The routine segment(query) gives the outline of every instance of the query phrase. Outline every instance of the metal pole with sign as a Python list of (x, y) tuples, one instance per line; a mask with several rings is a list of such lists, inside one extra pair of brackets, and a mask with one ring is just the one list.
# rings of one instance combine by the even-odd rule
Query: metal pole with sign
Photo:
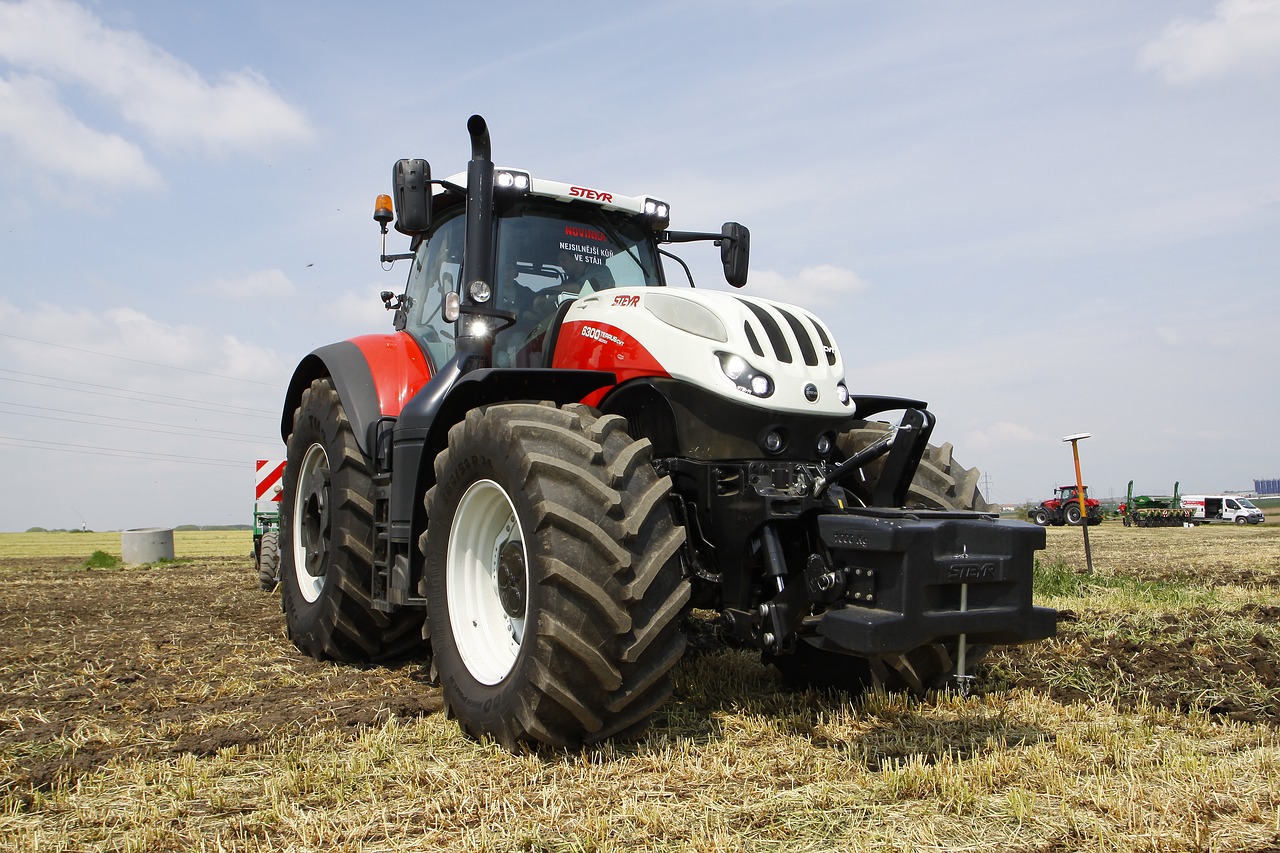
[(1087, 573), (1093, 573), (1089, 535), (1088, 515), (1085, 500), (1085, 491), (1082, 479), (1078, 448), (1078, 441), (1092, 437), (1090, 433), (1078, 433), (1063, 438), (1063, 442), (1071, 442), (1075, 467), (1077, 491), (1076, 495), (1079, 506), (1087, 569)]

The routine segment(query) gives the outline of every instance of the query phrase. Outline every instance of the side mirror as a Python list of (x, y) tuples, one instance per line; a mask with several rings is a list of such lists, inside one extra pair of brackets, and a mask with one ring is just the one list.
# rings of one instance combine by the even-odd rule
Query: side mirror
[(396, 216), (395, 230), (408, 235), (424, 234), (429, 228), (431, 219), (430, 176), (429, 162), (422, 159), (399, 159), (393, 167), (393, 197)]
[(723, 238), (720, 242), (721, 257), (726, 281), (735, 288), (742, 288), (747, 282), (749, 267), (750, 237), (749, 229), (736, 222), (726, 222), (722, 227)]

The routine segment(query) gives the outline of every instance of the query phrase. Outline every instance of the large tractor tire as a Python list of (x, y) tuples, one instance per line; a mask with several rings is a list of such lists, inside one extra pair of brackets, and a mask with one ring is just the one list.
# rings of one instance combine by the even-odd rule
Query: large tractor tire
[(278, 584), (279, 562), (279, 535), (277, 530), (264, 530), (261, 537), (257, 557), (257, 570), (260, 589), (269, 592), (273, 591)]
[(1083, 523), (1084, 517), (1078, 505), (1069, 505), (1065, 511), (1066, 524), (1073, 526), (1079, 526)]
[(549, 403), (509, 403), (475, 409), (450, 430), (448, 448), (435, 458), (436, 484), (425, 497), (429, 526), (419, 542), (425, 557), (424, 584), (434, 661), (448, 711), (472, 737), (491, 737), (510, 749), (523, 742), (569, 748), (640, 730), (671, 693), (670, 673), (687, 644), (679, 623), (691, 593), (678, 559), (685, 531), (674, 523), (669, 500), (670, 480), (653, 470), (649, 441), (630, 438), (624, 419), (575, 404), (560, 409)]
[[(928, 445), (909, 490), (907, 501), (908, 505), (936, 509), (956, 509), (990, 511), (990, 506), (978, 490), (982, 474), (977, 468), (967, 469), (954, 462), (952, 444)], [(854, 427), (837, 437), (837, 448), (847, 458), (882, 437), (892, 428), (889, 424), (877, 421), (858, 421)], [(854, 490), (865, 500), (870, 499), (883, 466), (883, 459), (873, 461), (863, 469), (863, 484)]]
[[(794, 686), (834, 689), (853, 694), (874, 687), (890, 691), (907, 691), (918, 695), (953, 684), (958, 670), (958, 638), (949, 637), (919, 647), (904, 654), (884, 655), (863, 659), (836, 651), (819, 649), (801, 641), (794, 656), (765, 658), (778, 667), (786, 680)], [(907, 505), (935, 509), (990, 511), (990, 507), (978, 490), (980, 471), (956, 465), (952, 457), (952, 446), (948, 443), (927, 448), (908, 493)], [(847, 457), (882, 437), (891, 428), (887, 423), (863, 421), (837, 438), (837, 448)], [(883, 466), (881, 459), (863, 469), (864, 482), (853, 489), (860, 498), (867, 500), (873, 494)], [(965, 674), (988, 652), (989, 646), (966, 646)], [(1050, 523), (1046, 512), (1044, 521), (1033, 519), (1040, 524)]]
[(1040, 526), (1045, 527), (1049, 526), (1051, 522), (1050, 516), (1047, 510), (1043, 508), (1039, 508), (1031, 514), (1031, 521)]
[(358, 446), (340, 397), (328, 377), (317, 379), (303, 392), (289, 439), (281, 505), (281, 530), (285, 539), (280, 562), (281, 595), (289, 636), (299, 649), (316, 659), (355, 663), (408, 658), (422, 649), (422, 610), (405, 607), (393, 614), (374, 609), (370, 593), (373, 540), (373, 493), (369, 462)]

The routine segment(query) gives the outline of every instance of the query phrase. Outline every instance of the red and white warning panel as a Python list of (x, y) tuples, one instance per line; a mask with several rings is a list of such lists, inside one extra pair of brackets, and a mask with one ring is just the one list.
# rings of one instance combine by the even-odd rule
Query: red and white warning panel
[(281, 500), (282, 478), (286, 462), (282, 460), (261, 460), (256, 461), (256, 502), (261, 505), (263, 510), (272, 511), (278, 508), (276, 504)]

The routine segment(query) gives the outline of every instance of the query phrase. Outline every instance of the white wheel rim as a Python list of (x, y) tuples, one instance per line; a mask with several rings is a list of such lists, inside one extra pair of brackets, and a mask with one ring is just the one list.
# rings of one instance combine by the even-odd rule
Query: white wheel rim
[(317, 443), (309, 446), (300, 467), (295, 494), (291, 535), (294, 558), (293, 562), (297, 586), (303, 598), (309, 603), (316, 603), (323, 589), (325, 581), (325, 576), (314, 576), (306, 570), (309, 560), (324, 560), (323, 548), (317, 545), (318, 540), (327, 544), (327, 531), (313, 529), (308, 533), (307, 524), (319, 525), (328, 515), (329, 490), (326, 486), (318, 498), (324, 505), (317, 506), (311, 499), (317, 495), (310, 487), (314, 476), (321, 475), (327, 480), (329, 473), (329, 463), (323, 446)]
[(520, 650), (526, 624), (528, 592), (527, 571), (521, 571), (522, 600), (518, 615), (509, 614), (500, 594), (499, 569), (504, 547), (509, 556), (515, 548), (524, 567), (528, 565), (523, 533), (512, 502), (503, 488), (491, 480), (480, 480), (470, 486), (458, 504), (448, 542), (446, 572), (446, 595), (453, 638), (465, 666), (476, 680), (487, 685), (497, 684), (511, 672)]

